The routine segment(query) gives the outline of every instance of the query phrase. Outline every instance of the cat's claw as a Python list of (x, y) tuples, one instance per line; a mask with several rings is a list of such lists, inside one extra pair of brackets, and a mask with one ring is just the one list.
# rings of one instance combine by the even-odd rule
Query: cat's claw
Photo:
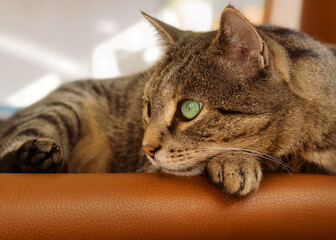
[(17, 152), (16, 163), (23, 172), (30, 173), (54, 173), (59, 172), (62, 166), (63, 162), (62, 150), (61, 147), (56, 144), (53, 140), (45, 138), (41, 138), (39, 139), (35, 139), (26, 141), (19, 149)]
[(247, 160), (236, 159), (237, 161), (233, 159), (214, 159), (209, 162), (207, 166), (207, 170), (212, 181), (216, 184), (221, 186), (224, 190), (230, 194), (238, 196), (244, 196), (250, 193), (258, 188), (262, 175), (261, 169), (258, 162), (253, 159), (245, 159)]

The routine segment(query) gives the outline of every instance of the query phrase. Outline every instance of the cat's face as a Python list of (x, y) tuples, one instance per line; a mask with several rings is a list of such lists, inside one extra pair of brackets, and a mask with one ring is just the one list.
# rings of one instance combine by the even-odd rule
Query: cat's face
[[(183, 32), (147, 16), (163, 37), (166, 42), (167, 48), (164, 56), (157, 64), (150, 80), (145, 87), (143, 115), (145, 130), (143, 145), (146, 152), (153, 157), (151, 161), (165, 172), (178, 175), (194, 175), (202, 173), (207, 162), (219, 154), (238, 149), (247, 149), (260, 152), (266, 152), (272, 143), (272, 139), (276, 138), (276, 134), (272, 128), (276, 108), (286, 101), (287, 96), (281, 84), (274, 75), (270, 73), (266, 46), (249, 22), (238, 13), (237, 17), (231, 13), (226, 16), (224, 11), (222, 18), (229, 30), (222, 28), (218, 31), (203, 33)], [(235, 24), (247, 29), (242, 33), (228, 35), (227, 31), (235, 31)], [(274, 92), (283, 94), (281, 101)], [(230, 22), (227, 18), (232, 18)]]

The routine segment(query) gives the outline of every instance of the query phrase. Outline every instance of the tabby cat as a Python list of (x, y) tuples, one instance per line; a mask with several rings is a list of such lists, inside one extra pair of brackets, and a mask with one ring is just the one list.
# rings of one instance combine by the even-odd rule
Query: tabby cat
[(177, 29), (145, 14), (144, 15), (158, 31), (162, 38), (165, 51), (163, 56), (152, 69), (134, 76), (100, 81), (82, 81), (65, 84), (39, 102), (18, 112), (1, 125), (0, 172), (59, 172), (66, 163), (70, 172), (161, 172), (187, 176), (205, 174), (228, 193), (243, 196), (258, 188), (263, 172), (300, 172), (336, 174), (336, 47), (318, 42), (300, 32), (273, 26), (254, 26), (239, 12), (232, 7), (228, 7), (223, 10), (218, 31), (199, 33)]

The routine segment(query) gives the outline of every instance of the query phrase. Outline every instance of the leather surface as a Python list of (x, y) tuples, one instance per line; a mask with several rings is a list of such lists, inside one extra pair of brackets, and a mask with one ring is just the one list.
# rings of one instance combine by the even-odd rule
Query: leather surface
[(320, 175), (300, 175), (278, 174), (265, 176), (258, 191), (245, 198), (234, 198), (227, 195), (203, 177), (180, 177), (154, 174), (0, 174), (0, 239), (7, 239), (336, 239), (336, 177)]

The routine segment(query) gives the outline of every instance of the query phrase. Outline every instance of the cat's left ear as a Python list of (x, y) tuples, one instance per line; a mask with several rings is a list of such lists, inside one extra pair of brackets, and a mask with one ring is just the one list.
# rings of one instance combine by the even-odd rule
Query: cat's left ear
[(219, 46), (224, 48), (233, 50), (237, 60), (241, 63), (253, 60), (253, 62), (257, 62), (259, 67), (262, 68), (266, 67), (268, 63), (266, 52), (266, 44), (261, 38), (257, 31), (255, 26), (246, 19), (240, 12), (233, 8), (234, 7), (229, 6), (224, 9), (222, 13), (220, 23), (220, 28), (217, 37), (215, 41)]
[(167, 45), (173, 45), (179, 40), (183, 33), (183, 31), (174, 27), (159, 20), (155, 18), (150, 16), (143, 12), (141, 12), (146, 19), (154, 26), (160, 35), (162, 39), (165, 43)]

